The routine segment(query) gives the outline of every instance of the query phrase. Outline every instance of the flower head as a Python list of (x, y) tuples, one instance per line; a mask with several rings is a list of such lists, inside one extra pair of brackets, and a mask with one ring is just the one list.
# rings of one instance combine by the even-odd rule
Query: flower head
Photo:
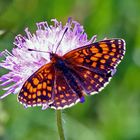
[[(69, 18), (66, 24), (63, 26), (61, 22), (59, 22), (55, 19), (50, 20), (54, 23), (50, 25), (49, 26), (47, 22), (43, 22), (37, 23), (37, 28), (36, 32), (32, 34), (28, 29), (27, 27), (25, 30), (26, 34), (25, 36), (18, 34), (15, 38), (14, 45), (16, 46), (13, 48), (11, 53), (7, 50), (0, 52), (0, 57), (5, 57), (5, 59), (0, 62), (0, 68), (4, 68), (10, 71), (7, 71), (9, 72), (5, 74), (0, 77), (0, 85), (5, 92), (6, 90), (5, 94), (1, 95), (0, 99), (4, 98), (5, 97), (10, 94), (17, 94), (20, 90), (27, 79), (38, 69), (42, 66), (50, 61), (50, 57), (48, 53), (39, 52), (39, 51), (50, 52), (55, 52), (59, 42), (60, 44), (58, 48), (56, 53), (60, 55), (63, 55), (69, 51), (76, 48), (92, 43), (95, 39), (97, 37), (93, 36), (90, 40), (87, 39), (87, 35), (84, 31), (83, 26), (81, 26), (78, 22), (74, 21)], [(63, 38), (61, 42), (61, 44), (60, 41), (66, 28), (68, 28), (68, 29)], [(40, 50), (37, 52), (38, 51), (29, 51), (29, 49)]]

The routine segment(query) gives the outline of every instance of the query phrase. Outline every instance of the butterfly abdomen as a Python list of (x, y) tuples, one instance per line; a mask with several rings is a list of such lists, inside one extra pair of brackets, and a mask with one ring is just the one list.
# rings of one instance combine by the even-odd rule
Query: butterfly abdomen
[(55, 67), (61, 71), (65, 78), (67, 82), (70, 87), (75, 93), (76, 94), (79, 96), (81, 102), (84, 102), (83, 94), (81, 88), (81, 87), (73, 74), (71, 70), (67, 65), (65, 61), (66, 60), (58, 59), (55, 64)]

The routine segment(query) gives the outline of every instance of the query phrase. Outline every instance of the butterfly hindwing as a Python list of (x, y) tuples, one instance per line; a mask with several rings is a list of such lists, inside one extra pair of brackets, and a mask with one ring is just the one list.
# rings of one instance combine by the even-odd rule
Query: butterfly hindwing
[(73, 66), (72, 69), (73, 69), (72, 72), (75, 76), (82, 87), (84, 89), (85, 93), (85, 94), (90, 95), (98, 93), (100, 91), (107, 85), (111, 78), (111, 75), (108, 74), (108, 76), (103, 75), (98, 73), (96, 73), (92, 71), (91, 71), (88, 69), (78, 66)]
[(38, 70), (31, 76), (30, 76), (24, 84), (19, 94), (18, 95), (18, 99), (20, 103), (28, 107), (33, 106), (40, 106), (47, 103), (47, 104), (51, 103), (53, 99), (52, 100), (53, 94), (52, 96), (54, 84), (54, 77), (55, 73), (53, 65), (50, 63), (49, 63), (43, 66)]
[(54, 102), (51, 104), (50, 105), (51, 108), (58, 109), (62, 109), (72, 106), (81, 100), (79, 98), (78, 96), (69, 85), (66, 80), (62, 72), (58, 71), (56, 71), (55, 85), (54, 88)]

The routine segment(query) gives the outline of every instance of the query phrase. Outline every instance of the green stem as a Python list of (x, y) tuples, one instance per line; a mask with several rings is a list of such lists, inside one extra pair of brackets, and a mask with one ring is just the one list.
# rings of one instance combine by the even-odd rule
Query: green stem
[(61, 140), (65, 140), (64, 132), (63, 128), (62, 119), (62, 114), (61, 110), (56, 110), (56, 114), (57, 124), (58, 131), (60, 139)]

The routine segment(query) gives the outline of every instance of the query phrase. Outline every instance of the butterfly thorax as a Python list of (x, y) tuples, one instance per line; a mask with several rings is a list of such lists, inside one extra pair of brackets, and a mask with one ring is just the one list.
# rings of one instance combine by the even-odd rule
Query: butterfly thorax
[(50, 58), (55, 67), (61, 71), (65, 72), (66, 69), (68, 69), (68, 66), (67, 68), (66, 63), (63, 57), (58, 55), (54, 53), (52, 53), (51, 55), (50, 53)]
[(60, 64), (60, 66), (64, 64), (64, 60), (63, 57), (58, 55), (54, 53), (50, 53), (50, 59), (52, 63), (59, 66)]

